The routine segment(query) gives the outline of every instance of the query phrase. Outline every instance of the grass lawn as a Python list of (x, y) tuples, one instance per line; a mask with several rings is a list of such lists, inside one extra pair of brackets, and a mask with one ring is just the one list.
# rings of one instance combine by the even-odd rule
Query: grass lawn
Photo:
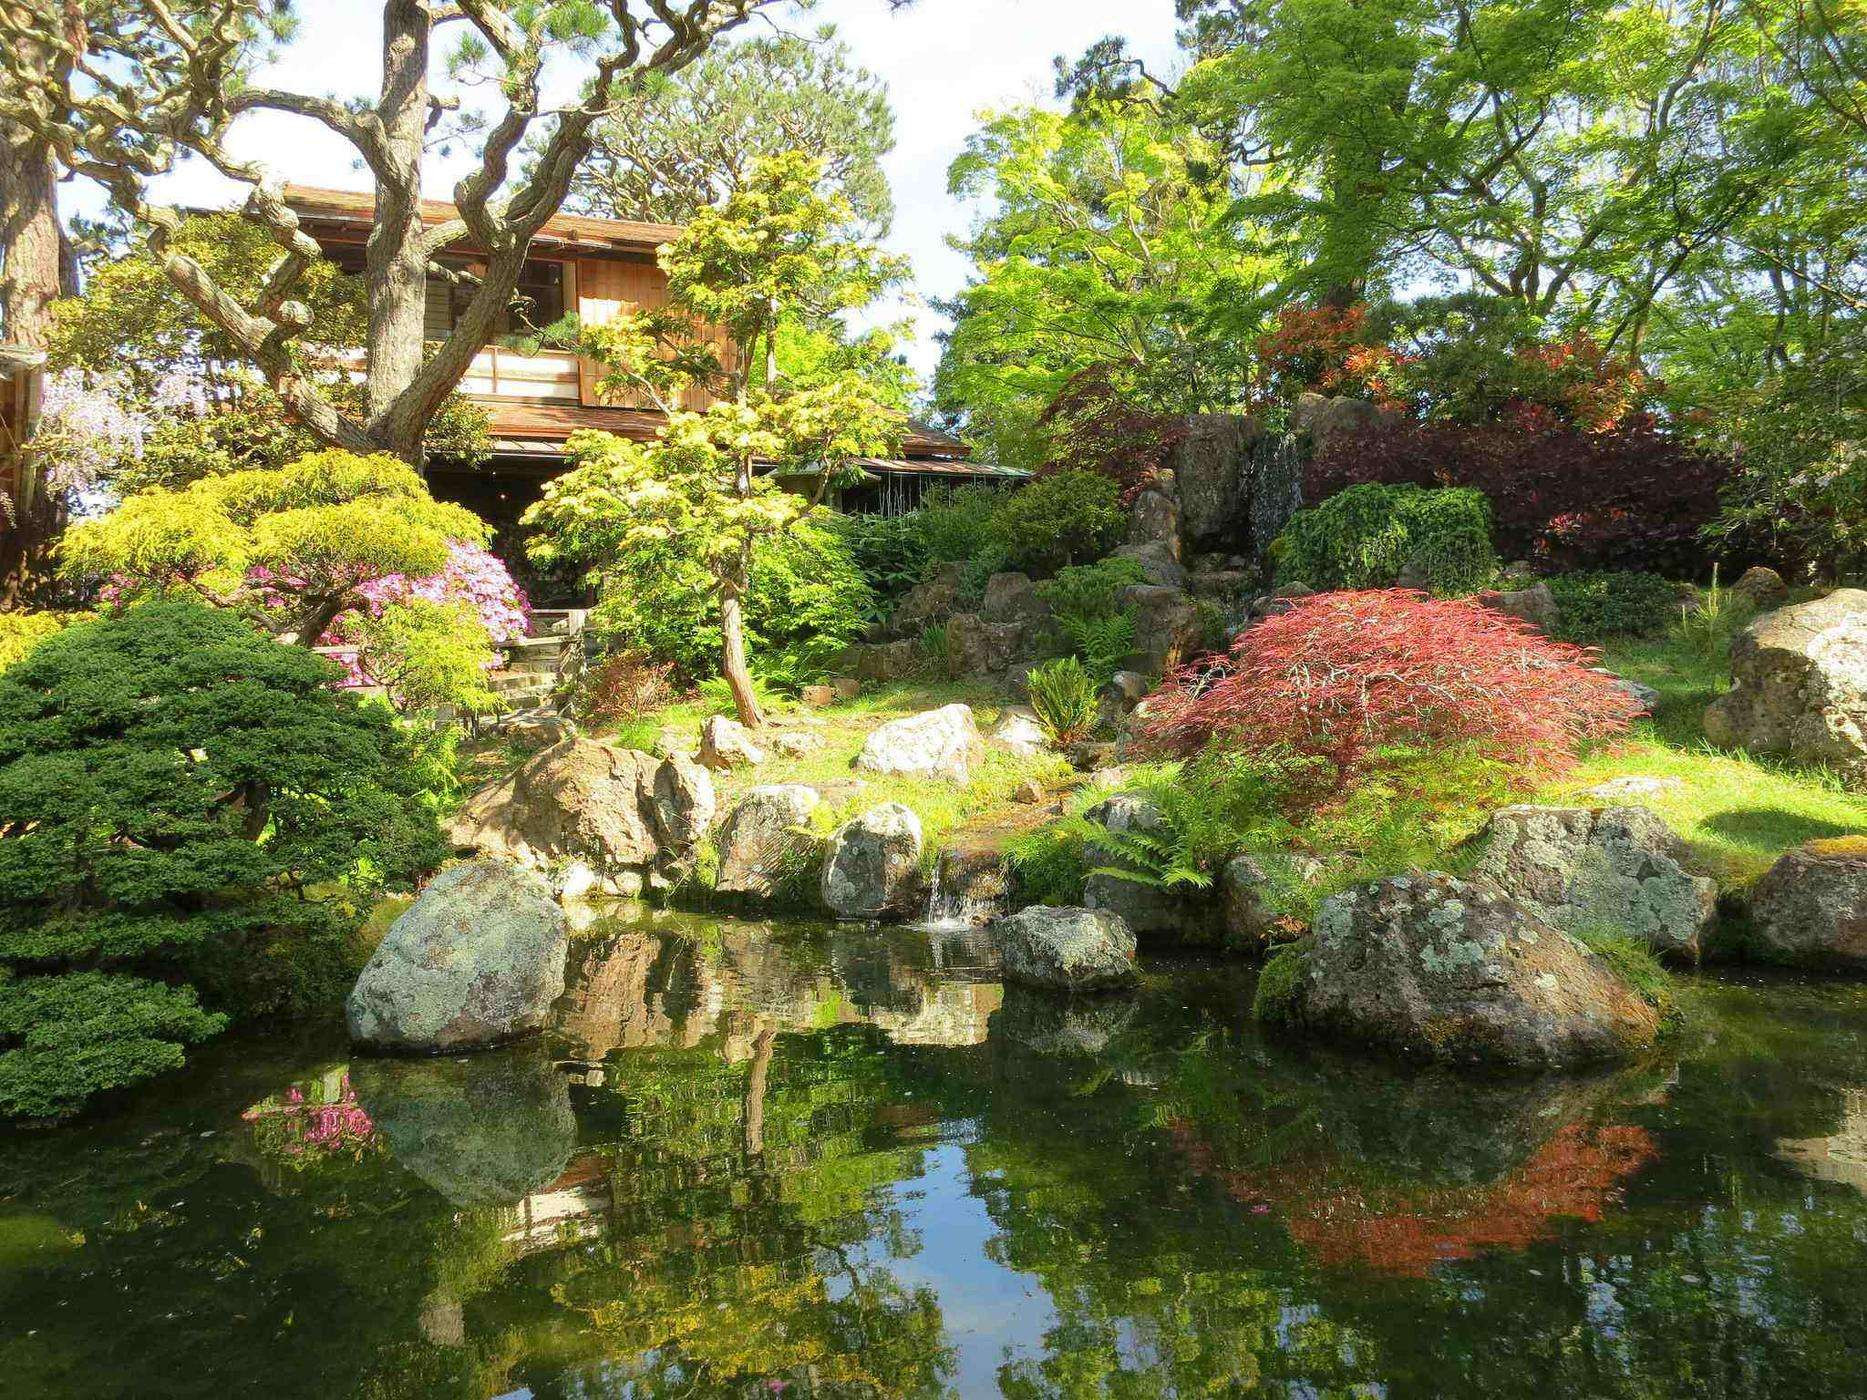
[(1662, 696), (1653, 719), (1638, 723), (1631, 738), (1592, 753), (1576, 772), (1539, 794), (1540, 800), (1561, 801), (1611, 779), (1635, 775), (1675, 780), (1680, 786), (1630, 800), (1653, 809), (1687, 840), (1724, 887), (1743, 886), (1762, 874), (1786, 849), (1810, 839), (1867, 833), (1867, 793), (1848, 791), (1834, 774), (1714, 748), (1703, 738), (1699, 720), (1706, 705), (1729, 686), (1725, 664), (1705, 659), (1675, 641), (1617, 643), (1603, 648), (1603, 665), (1656, 688)]

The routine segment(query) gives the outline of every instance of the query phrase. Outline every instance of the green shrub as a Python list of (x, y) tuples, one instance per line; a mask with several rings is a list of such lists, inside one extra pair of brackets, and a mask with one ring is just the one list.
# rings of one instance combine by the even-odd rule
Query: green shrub
[(1037, 575), (1049, 574), (1070, 565), (1095, 560), (1117, 545), (1127, 522), (1116, 483), (1107, 477), (1083, 471), (1066, 471), (1039, 478), (1007, 497), (992, 518), (992, 529), (1012, 566)]
[(1088, 737), (1094, 730), (1099, 714), (1098, 684), (1074, 656), (1052, 660), (1037, 667), (1029, 674), (1029, 686), (1031, 705), (1039, 724), (1054, 744), (1066, 747)]
[(1469, 488), (1432, 489), (1411, 485), (1362, 484), (1348, 488), (1312, 508), (1297, 511), (1276, 543), (1276, 564), (1279, 583), (1303, 583), (1320, 590), (1387, 588), (1406, 580), (1441, 596), (1472, 592), (1486, 585), (1497, 572), (1491, 541), (1491, 509), (1483, 494)]
[(924, 578), (932, 556), (919, 512), (903, 516), (861, 515), (835, 515), (828, 518), (826, 528), (840, 539), (856, 567), (876, 597), (885, 602), (893, 601)]
[(929, 492), (919, 509), (907, 517), (919, 539), (926, 565), (967, 561), (998, 542), (995, 520), (1009, 496), (1002, 489), (981, 484)]
[(1018, 905), (1043, 904), (1054, 906), (1077, 906), (1082, 902), (1089, 865), (1086, 848), (1085, 824), (1079, 820), (1056, 823), (1018, 836), (1006, 847)]
[(414, 752), (387, 708), (331, 689), (338, 668), (313, 653), (263, 637), (234, 615), (188, 601), (151, 603), (61, 632), (0, 676), (0, 1002), (0, 1114), (40, 1116), (74, 1111), (91, 1095), (175, 1067), (188, 1045), (216, 1033), (228, 1020), (333, 1006), (355, 971), (350, 887), (412, 878), (445, 855)]
[(1055, 578), (1039, 586), (1039, 594), (1050, 606), (1059, 629), (1094, 679), (1104, 682), (1122, 667), (1134, 649), (1137, 612), (1116, 602), (1121, 589), (1145, 581), (1145, 572), (1135, 560), (1113, 557), (1092, 564), (1071, 566), (1060, 570)]
[(405, 713), (431, 712), (447, 705), (474, 714), (495, 710), (499, 703), (487, 680), (499, 656), (471, 604), (461, 600), (438, 601), (413, 595), (376, 615), (360, 614), (353, 627), (359, 670), (369, 679), (384, 687), (395, 707)]
[(1559, 607), (1559, 621), (1555, 634), (1560, 640), (1590, 644), (1613, 637), (1644, 637), (1663, 633), (1678, 616), (1677, 590), (1671, 582), (1655, 574), (1635, 571), (1570, 572), (1547, 580)]
[[(784, 665), (777, 657), (813, 645), (819, 670), (878, 616), (878, 602), (842, 535), (813, 520), (759, 542), (744, 610), (749, 651), (771, 680)], [(635, 652), (654, 662), (671, 663), (682, 680), (696, 682), (718, 672), (721, 633), (711, 577), (699, 563), (670, 549), (643, 548), (615, 558), (601, 570), (601, 597), (591, 623), (610, 650)]]
[(1704, 660), (1722, 665), (1726, 662), (1732, 641), (1753, 619), (1756, 613), (1752, 604), (1721, 585), (1718, 568), (1714, 564), (1710, 586), (1699, 596), (1699, 606), (1695, 609), (1683, 610), (1673, 630), (1679, 641)]
[(1121, 589), (1145, 581), (1145, 572), (1135, 560), (1113, 557), (1091, 564), (1066, 567), (1039, 588), (1069, 646), (1096, 680), (1105, 681), (1122, 667), (1134, 650), (1137, 611), (1116, 602)]

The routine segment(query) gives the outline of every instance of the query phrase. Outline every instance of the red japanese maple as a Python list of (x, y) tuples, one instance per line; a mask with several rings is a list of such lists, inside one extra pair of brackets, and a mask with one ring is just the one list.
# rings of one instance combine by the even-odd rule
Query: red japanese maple
[(1154, 752), (1185, 757), (1211, 744), (1246, 753), (1290, 753), (1325, 761), (1328, 779), (1345, 788), (1365, 773), (1378, 750), (1400, 746), (1417, 750), (1464, 748), (1527, 774), (1552, 774), (1573, 763), (1579, 743), (1625, 730), (1640, 708), (1613, 676), (1590, 669), (1591, 653), (1547, 638), (1521, 620), (1466, 599), (1436, 599), (1407, 589), (1319, 593), (1243, 632), (1224, 661), (1183, 668), (1147, 702), (1141, 738)]

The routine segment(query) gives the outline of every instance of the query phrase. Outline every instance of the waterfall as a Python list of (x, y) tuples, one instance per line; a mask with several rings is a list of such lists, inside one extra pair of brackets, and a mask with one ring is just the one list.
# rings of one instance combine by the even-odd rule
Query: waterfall
[(968, 929), (989, 921), (1003, 911), (1006, 889), (1004, 858), (997, 852), (949, 848), (938, 855), (929, 887), (927, 906), (917, 927), (932, 931)]
[(1259, 561), (1302, 502), (1302, 477), (1306, 462), (1305, 435), (1287, 432), (1263, 434), (1252, 443), (1247, 478), (1250, 482), (1248, 532), (1252, 560)]

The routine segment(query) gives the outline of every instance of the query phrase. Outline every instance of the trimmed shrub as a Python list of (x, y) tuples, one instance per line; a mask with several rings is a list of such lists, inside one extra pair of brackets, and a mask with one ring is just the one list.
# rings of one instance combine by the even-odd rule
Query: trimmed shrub
[(1467, 600), (1434, 599), (1407, 589), (1332, 593), (1305, 598), (1242, 633), (1221, 667), (1183, 669), (1150, 699), (1139, 734), (1143, 745), (1158, 754), (1188, 756), (1211, 745), (1274, 762), (1291, 755), (1312, 762), (1292, 788), (1298, 800), (1342, 792), (1372, 775), (1389, 751), (1428, 755), (1466, 753), (1527, 777), (1557, 773), (1571, 765), (1581, 742), (1625, 731), (1639, 708), (1613, 678), (1590, 670), (1588, 652), (1544, 637), (1526, 623)]
[(408, 743), (387, 709), (331, 689), (338, 668), (305, 649), (280, 645), (227, 612), (179, 601), (151, 603), (61, 632), (0, 678), (0, 1115), (49, 1116), (75, 1111), (92, 1095), (178, 1066), (186, 1045), (214, 1035), (232, 1018), (308, 1012), (333, 1007), (355, 973), (347, 887), (411, 880), (445, 855)]
[(1098, 684), (1076, 657), (1065, 657), (1048, 662), (1032, 670), (1028, 681), (1032, 708), (1040, 725), (1052, 742), (1062, 748), (1088, 737), (1093, 730), (1099, 715)]
[(1657, 575), (1632, 570), (1567, 573), (1546, 580), (1559, 606), (1560, 616), (1555, 635), (1561, 640), (1588, 644), (1612, 637), (1643, 637), (1662, 633), (1680, 616), (1676, 585)]
[(1491, 511), (1483, 495), (1470, 489), (1429, 489), (1408, 485), (1368, 485), (1354, 486), (1292, 517), (1276, 544), (1277, 574), (1281, 583), (1301, 582), (1322, 590), (1382, 588), (1404, 581), (1439, 594), (1469, 593), (1486, 585), (1497, 571), (1491, 544)]
[(1730, 461), (1696, 450), (1636, 419), (1611, 431), (1594, 433), (1566, 430), (1527, 433), (1519, 427), (1406, 423), (1332, 434), (1305, 470), (1304, 499), (1322, 502), (1349, 488), (1370, 483), (1474, 488), (1491, 501), (1497, 547), (1506, 555), (1561, 569), (1631, 568), (1688, 577), (1703, 566), (1699, 533), (1719, 513), (1720, 491), (1730, 475)]
[(1007, 559), (1016, 567), (1032, 574), (1046, 575), (1073, 564), (1097, 559), (1116, 546), (1127, 523), (1116, 482), (1086, 471), (1065, 471), (1038, 479), (1005, 498), (992, 517), (992, 532), (1003, 548)]

